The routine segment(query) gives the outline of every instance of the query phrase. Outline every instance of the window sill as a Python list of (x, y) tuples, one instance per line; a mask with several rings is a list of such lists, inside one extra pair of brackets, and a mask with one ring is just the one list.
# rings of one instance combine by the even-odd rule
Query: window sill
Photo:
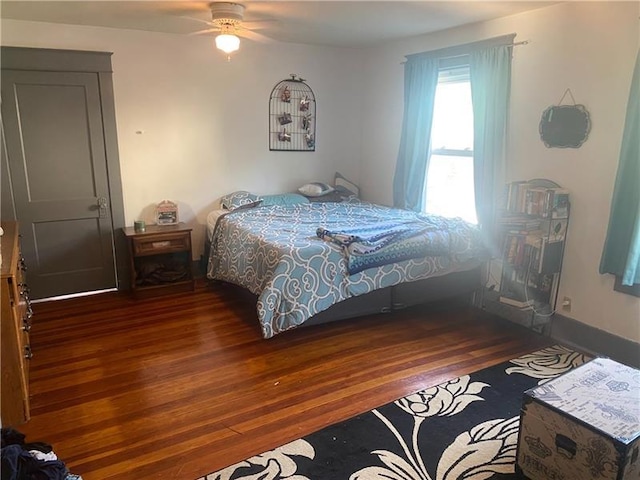
[(631, 286), (622, 285), (621, 281), (621, 277), (616, 275), (614, 285), (614, 291), (630, 295), (637, 297), (640, 297), (640, 284), (635, 284)]

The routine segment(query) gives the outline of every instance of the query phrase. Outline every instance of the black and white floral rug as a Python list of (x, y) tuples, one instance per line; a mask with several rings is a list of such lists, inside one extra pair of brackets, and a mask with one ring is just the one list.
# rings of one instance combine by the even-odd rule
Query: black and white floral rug
[(434, 480), (462, 480), (515, 479), (520, 477), (514, 472), (521, 402), (524, 391), (543, 383), (587, 361), (585, 356), (560, 346), (553, 346), (474, 373), (457, 378), (398, 400), (284, 445), (203, 477), (197, 480)]

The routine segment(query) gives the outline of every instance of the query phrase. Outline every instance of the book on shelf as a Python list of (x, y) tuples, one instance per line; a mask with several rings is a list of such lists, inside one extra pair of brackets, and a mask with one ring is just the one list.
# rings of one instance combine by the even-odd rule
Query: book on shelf
[(507, 212), (516, 213), (545, 218), (568, 218), (569, 210), (569, 192), (563, 188), (557, 187), (545, 187), (537, 185), (533, 182), (519, 181), (508, 183), (505, 190), (505, 195), (504, 208)]
[(507, 214), (502, 215), (498, 221), (501, 227), (508, 231), (529, 231), (539, 229), (542, 220), (538, 218), (534, 218), (519, 214), (505, 213)]
[(516, 181), (508, 183), (506, 188), (505, 203), (506, 210), (513, 212), (520, 212), (524, 213), (524, 206), (527, 189), (532, 186), (529, 182), (523, 181)]
[(503, 253), (502, 257), (510, 266), (525, 267), (533, 266), (537, 268), (539, 261), (541, 247), (544, 237), (536, 233), (532, 234), (530, 233), (508, 233), (504, 238)]
[(509, 297), (505, 296), (499, 296), (499, 302), (519, 308), (526, 309), (530, 308), (533, 304), (533, 300), (528, 300), (523, 301)]
[(528, 187), (526, 191), (524, 207), (526, 214), (531, 215), (544, 217), (547, 210), (550, 192), (548, 188), (540, 187)]

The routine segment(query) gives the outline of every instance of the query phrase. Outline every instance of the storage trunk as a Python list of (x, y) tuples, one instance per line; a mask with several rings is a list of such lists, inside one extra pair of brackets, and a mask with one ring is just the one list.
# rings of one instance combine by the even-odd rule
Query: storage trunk
[(596, 358), (557, 378), (525, 392), (521, 416), (517, 456), (518, 469), (533, 480), (591, 480), (640, 480), (640, 371), (606, 358)]

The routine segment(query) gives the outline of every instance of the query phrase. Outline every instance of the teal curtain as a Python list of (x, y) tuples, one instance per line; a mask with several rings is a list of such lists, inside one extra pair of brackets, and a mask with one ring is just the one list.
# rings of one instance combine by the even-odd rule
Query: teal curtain
[(470, 76), (474, 121), (474, 177), (475, 199), (478, 222), (485, 236), (485, 242), (497, 255), (499, 251), (493, 233), (501, 197), (504, 189), (506, 137), (510, 94), (511, 76), (512, 43), (473, 51), (469, 53)]
[(421, 211), (424, 201), (426, 175), (430, 153), (430, 141), (436, 88), (438, 81), (438, 58), (413, 58), (409, 56), (405, 65), (404, 78), (404, 113), (400, 147), (396, 167), (393, 185), (393, 198), (395, 207), (417, 211)]
[(640, 49), (637, 55), (630, 91), (616, 179), (609, 219), (608, 229), (599, 270), (601, 274), (607, 273), (620, 276), (622, 285), (630, 286), (636, 284), (640, 284)]

